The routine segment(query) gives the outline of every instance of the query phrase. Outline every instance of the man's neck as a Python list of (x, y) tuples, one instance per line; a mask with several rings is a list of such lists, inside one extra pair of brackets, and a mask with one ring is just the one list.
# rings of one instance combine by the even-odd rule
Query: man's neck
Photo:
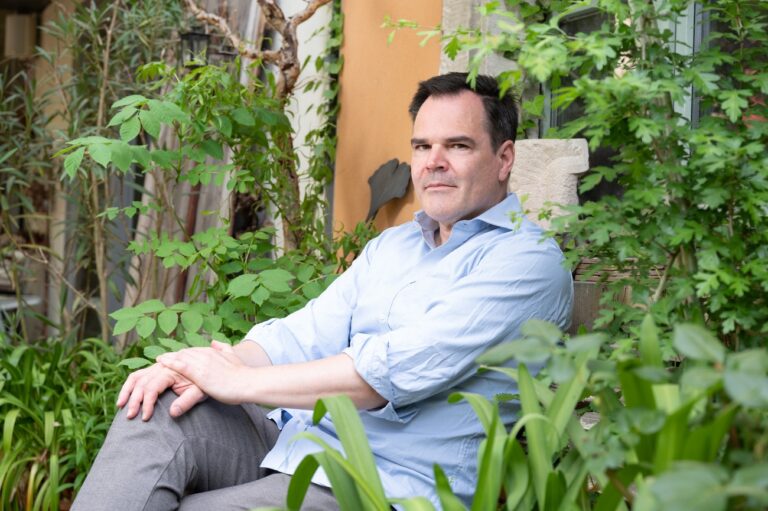
[(452, 230), (452, 226), (444, 226), (440, 225), (435, 231), (434, 240), (435, 246), (439, 246), (449, 239)]

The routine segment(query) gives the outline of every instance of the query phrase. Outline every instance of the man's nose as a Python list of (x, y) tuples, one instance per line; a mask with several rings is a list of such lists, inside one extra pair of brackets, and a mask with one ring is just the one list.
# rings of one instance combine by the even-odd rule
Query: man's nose
[(443, 147), (439, 145), (435, 144), (430, 149), (427, 162), (427, 170), (441, 170), (445, 168), (446, 164), (445, 155), (445, 151)]

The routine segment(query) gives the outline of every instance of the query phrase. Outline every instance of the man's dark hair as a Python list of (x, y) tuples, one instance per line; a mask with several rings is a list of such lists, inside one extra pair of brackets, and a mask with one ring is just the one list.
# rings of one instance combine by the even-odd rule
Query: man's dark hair
[(518, 111), (516, 99), (510, 91), (501, 96), (497, 80), (493, 77), (485, 75), (477, 75), (474, 89), (467, 81), (468, 73), (454, 72), (436, 76), (421, 82), (409, 106), (409, 112), (413, 121), (424, 102), (431, 96), (447, 96), (456, 95), (465, 90), (473, 92), (481, 97), (486, 115), (486, 122), (494, 152), (506, 140), (515, 141), (518, 122)]

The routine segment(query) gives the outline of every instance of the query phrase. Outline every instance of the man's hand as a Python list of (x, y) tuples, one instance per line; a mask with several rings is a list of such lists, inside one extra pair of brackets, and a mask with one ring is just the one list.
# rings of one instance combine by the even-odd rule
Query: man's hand
[(157, 358), (157, 362), (171, 371), (190, 381), (209, 396), (221, 402), (229, 404), (239, 404), (247, 401), (243, 390), (247, 385), (247, 373), (252, 371), (235, 353), (230, 345), (213, 341), (211, 348), (191, 348), (172, 353), (163, 354)]
[(158, 396), (169, 388), (179, 396), (172, 404), (170, 412), (172, 416), (178, 417), (190, 409), (206, 397), (202, 390), (185, 377), (160, 364), (156, 363), (150, 367), (138, 370), (130, 374), (120, 391), (117, 402), (119, 408), (127, 407), (127, 419), (133, 419), (142, 410), (142, 420), (146, 421), (151, 418)]

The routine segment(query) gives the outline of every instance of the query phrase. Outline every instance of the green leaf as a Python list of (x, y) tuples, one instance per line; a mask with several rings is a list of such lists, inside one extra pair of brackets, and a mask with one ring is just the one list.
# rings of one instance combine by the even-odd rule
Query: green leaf
[(557, 326), (550, 322), (535, 319), (531, 319), (524, 323), (521, 329), (521, 333), (527, 337), (535, 337), (544, 341), (550, 346), (554, 346), (558, 343), (562, 336), (562, 333)]
[(116, 142), (111, 145), (112, 153), (112, 161), (118, 169), (124, 172), (128, 171), (132, 162), (132, 151), (130, 146), (124, 142)]
[(126, 142), (130, 141), (137, 137), (141, 129), (141, 125), (138, 116), (133, 116), (121, 125), (119, 130), (121, 139)]
[(85, 151), (85, 147), (81, 147), (76, 150), (67, 156), (64, 161), (64, 169), (65, 173), (70, 179), (74, 179), (75, 176), (81, 164)]
[(260, 286), (252, 293), (251, 297), (252, 301), (258, 306), (262, 306), (265, 301), (272, 295), (269, 290), (262, 286)]
[(477, 358), (478, 364), (493, 365), (501, 365), (507, 361), (513, 359), (519, 362), (528, 363), (539, 363), (543, 362), (549, 358), (553, 351), (553, 347), (537, 338), (526, 338), (508, 342), (502, 343), (492, 348)]
[(305, 283), (309, 281), (313, 276), (315, 271), (312, 265), (308, 264), (302, 264), (297, 271), (296, 277), (299, 282)]
[(546, 484), (547, 503), (543, 511), (557, 511), (564, 499), (563, 498), (566, 492), (566, 482), (563, 474), (560, 470), (556, 470), (549, 473)]
[(7, 411), (3, 423), (3, 453), (10, 453), (14, 434), (15, 424), (21, 410), (17, 408)]
[(176, 163), (178, 163), (179, 156), (177, 152), (164, 150), (155, 150), (150, 153), (151, 158), (156, 164), (162, 168), (167, 170), (173, 168)]
[(179, 351), (185, 349), (189, 347), (183, 343), (171, 338), (161, 338), (157, 340), (161, 345), (168, 349), (172, 351)]
[(148, 100), (149, 109), (152, 113), (164, 122), (169, 124), (175, 121), (183, 123), (188, 121), (188, 117), (180, 107), (171, 101)]
[(517, 509), (518, 504), (521, 502), (530, 484), (530, 479), (528, 465), (525, 453), (516, 438), (511, 435), (507, 437), (507, 444), (505, 448), (505, 457), (507, 464), (504, 480), (504, 486), (507, 496), (507, 509)]
[(110, 120), (107, 127), (115, 126), (123, 123), (129, 119), (136, 114), (137, 110), (135, 107), (125, 107), (117, 112)]
[(755, 487), (764, 490), (768, 490), (768, 463), (763, 462), (748, 466), (746, 466), (736, 471), (731, 481), (730, 486), (735, 487)]
[(715, 462), (738, 409), (736, 405), (732, 404), (719, 411), (714, 419), (692, 428), (685, 437), (685, 445), (683, 449), (682, 459), (694, 461), (711, 462)]
[(143, 317), (138, 320), (136, 327), (136, 330), (140, 337), (145, 338), (149, 337), (154, 331), (156, 327), (156, 319), (149, 317)]
[(136, 357), (128, 358), (121, 361), (118, 365), (126, 367), (131, 370), (134, 370), (151, 365), (153, 363), (145, 358)]
[(290, 292), (291, 288), (288, 284), (294, 277), (291, 273), (281, 269), (267, 269), (258, 274), (260, 282), (266, 287), (266, 288), (273, 292)]
[(139, 319), (138, 316), (118, 320), (113, 328), (112, 333), (115, 337), (129, 331), (135, 327)]
[(227, 116), (223, 115), (219, 115), (219, 116), (215, 118), (215, 122), (219, 131), (228, 138), (232, 135), (232, 124), (230, 120)]
[(154, 138), (158, 139), (160, 135), (161, 119), (156, 113), (150, 110), (141, 110), (138, 115), (142, 126), (146, 132)]
[(210, 342), (200, 334), (193, 332), (187, 332), (185, 335), (185, 339), (187, 343), (191, 346), (196, 347), (210, 347)]
[(365, 504), (374, 505), (378, 502), (387, 502), (373, 455), (370, 449), (360, 417), (350, 398), (345, 395), (338, 395), (317, 400), (312, 420), (316, 423), (320, 421), (327, 411), (330, 415), (344, 450), (348, 458), (349, 463), (367, 484), (370, 494), (363, 493), (361, 496)]
[(227, 294), (236, 298), (250, 295), (256, 287), (257, 283), (257, 275), (253, 274), (245, 274), (237, 277), (230, 282), (227, 288)]
[(435, 477), (435, 481), (436, 491), (442, 507), (443, 511), (465, 511), (466, 509), (463, 503), (453, 492), (447, 477), (442, 469), (439, 465), (435, 464), (433, 466)]
[(144, 314), (136, 308), (132, 307), (128, 307), (119, 309), (108, 315), (116, 320), (126, 319), (131, 318), (138, 318)]
[(663, 367), (663, 361), (659, 344), (657, 330), (652, 317), (650, 314), (646, 314), (641, 327), (639, 346), (640, 355), (642, 360), (645, 365)]
[(167, 352), (163, 347), (155, 345), (151, 345), (144, 348), (143, 353), (145, 357), (149, 359), (154, 360), (159, 356)]
[(231, 115), (234, 120), (239, 124), (250, 127), (255, 125), (255, 118), (253, 114), (248, 110), (242, 107), (232, 110)]
[(575, 372), (571, 379), (559, 385), (551, 402), (547, 408), (546, 413), (554, 428), (554, 435), (550, 435), (550, 445), (556, 445), (560, 437), (564, 437), (566, 427), (588, 382), (590, 373), (588, 369), (589, 360), (596, 359), (599, 346), (590, 351), (580, 352), (575, 361)]
[(710, 362), (723, 363), (725, 356), (725, 350), (722, 344), (708, 331), (699, 325), (691, 324), (681, 324), (675, 326), (673, 338), (674, 346), (680, 353), (692, 359)]
[(730, 90), (720, 91), (719, 97), (722, 101), (721, 106), (731, 122), (737, 122), (742, 115), (742, 111), (748, 107), (748, 102), (746, 98), (751, 95), (748, 91)]
[(208, 155), (215, 159), (220, 160), (224, 159), (224, 154), (223, 149), (221, 143), (211, 139), (206, 139), (201, 142), (201, 147), (204, 152)]
[[(544, 509), (546, 505), (546, 483), (549, 474), (552, 470), (552, 448), (547, 440), (548, 436), (545, 424), (539, 421), (531, 421), (525, 425), (526, 436), (528, 440), (528, 456), (535, 493), (540, 509)], [(525, 365), (521, 364), (518, 369), (518, 380), (520, 395), (520, 401), (523, 415), (540, 415), (542, 411), (537, 399), (533, 380)]]
[(189, 310), (181, 313), (181, 322), (184, 328), (187, 333), (193, 333), (198, 331), (201, 327), (203, 323), (203, 319), (201, 314), (193, 310)]
[(724, 376), (724, 387), (730, 397), (744, 406), (754, 408), (768, 408), (768, 353), (763, 349), (754, 349), (728, 355)]
[(221, 316), (214, 314), (203, 314), (203, 328), (205, 331), (210, 333), (217, 332), (220, 330), (223, 323)]
[(507, 437), (497, 409), (495, 406), (494, 411), (486, 439), (481, 442), (479, 452), (479, 459), (476, 491), (473, 498), (471, 507), (472, 511), (476, 511), (496, 508), (498, 501), (498, 496), (502, 487), (505, 445)]
[(146, 102), (147, 98), (141, 95), (134, 94), (120, 99), (114, 102), (110, 108), (115, 109), (127, 106), (135, 106), (138, 104)]
[(151, 299), (141, 303), (134, 309), (144, 314), (160, 312), (166, 309), (165, 304), (161, 300), (155, 299)]
[(144, 168), (148, 168), (151, 163), (151, 155), (149, 150), (145, 146), (141, 145), (130, 145), (133, 160)]
[(107, 167), (111, 160), (111, 152), (110, 145), (106, 144), (93, 144), (88, 147), (88, 153), (92, 159), (103, 167)]
[(672, 469), (658, 476), (650, 485), (650, 491), (657, 500), (659, 506), (657, 508), (666, 511), (722, 511), (726, 510), (727, 496), (724, 490), (724, 483), (727, 477), (723, 469), (717, 466), (697, 463), (679, 463)]
[[(300, 510), (302, 504), (312, 478), (319, 467), (319, 463), (316, 456), (308, 455), (303, 458), (299, 464), (290, 480), (286, 501), (286, 506), (289, 511), (296, 511)], [(334, 487), (334, 494), (339, 490)]]

